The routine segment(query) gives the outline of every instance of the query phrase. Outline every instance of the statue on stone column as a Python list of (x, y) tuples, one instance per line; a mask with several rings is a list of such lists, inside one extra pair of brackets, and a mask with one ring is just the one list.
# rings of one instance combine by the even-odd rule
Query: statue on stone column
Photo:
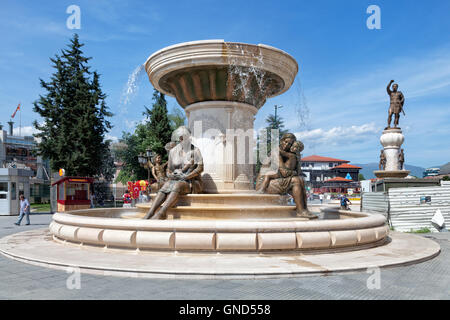
[(380, 170), (385, 170), (386, 164), (386, 157), (384, 151), (385, 150), (381, 150), (380, 154), (379, 169)]
[(400, 150), (398, 159), (399, 165), (399, 170), (403, 170), (404, 168), (405, 157), (404, 154), (404, 149), (401, 149), (401, 152)]
[(310, 219), (318, 218), (317, 216), (309, 212), (307, 208), (306, 190), (303, 179), (300, 177), (301, 171), (299, 163), (300, 153), (304, 148), (303, 143), (297, 140), (294, 134), (290, 133), (285, 133), (280, 140), (279, 151), (279, 167), (277, 171), (269, 171), (264, 174), (260, 172), (257, 178), (256, 189), (258, 193), (281, 194), (290, 194), (293, 198), (296, 206), (297, 216), (304, 217)]
[(394, 81), (395, 80), (391, 80), (387, 87), (387, 92), (390, 97), (390, 103), (388, 119), (388, 126), (385, 128), (387, 129), (391, 128), (392, 115), (394, 115), (395, 116), (394, 121), (394, 128), (398, 128), (400, 115), (401, 111), (405, 115), (403, 108), (405, 99), (403, 94), (401, 93), (403, 92), (398, 91), (398, 84), (393, 85), (391, 91), (391, 86)]
[(172, 135), (172, 140), (178, 144), (170, 150), (166, 174), (167, 174), (167, 180), (158, 192), (149, 210), (144, 219), (165, 219), (168, 209), (176, 205), (180, 195), (184, 195), (190, 193), (202, 193), (203, 189), (203, 184), (201, 178), (201, 174), (203, 170), (203, 159), (200, 150), (191, 143), (189, 128), (182, 126), (175, 130)]

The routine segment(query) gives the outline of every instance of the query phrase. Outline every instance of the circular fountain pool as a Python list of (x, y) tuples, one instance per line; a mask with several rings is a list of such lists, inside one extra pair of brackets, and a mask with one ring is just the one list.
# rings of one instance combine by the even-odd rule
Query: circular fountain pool
[(88, 245), (129, 249), (179, 251), (199, 251), (212, 252), (231, 251), (235, 252), (290, 251), (333, 251), (342, 249), (349, 250), (356, 250), (385, 243), (389, 230), (384, 216), (349, 212), (331, 208), (323, 210), (318, 220), (310, 221), (295, 217), (283, 218), (254, 218), (197, 220), (189, 219), (145, 220), (139, 217), (144, 213), (138, 208), (116, 208), (114, 209), (101, 209), (79, 210), (66, 213), (56, 213), (50, 226), (50, 231), (55, 240)]

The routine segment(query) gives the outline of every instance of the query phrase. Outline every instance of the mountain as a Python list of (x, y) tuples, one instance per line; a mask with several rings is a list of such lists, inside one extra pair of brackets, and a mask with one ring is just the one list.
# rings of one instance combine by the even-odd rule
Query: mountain
[(450, 162), (444, 165), (440, 166), (440, 174), (450, 174)]
[[(364, 168), (359, 171), (359, 172), (364, 175), (365, 179), (370, 179), (375, 178), (373, 171), (380, 169), (378, 163), (357, 164), (352, 163), (352, 164)], [(405, 169), (411, 171), (409, 175), (415, 176), (419, 178), (423, 178), (423, 173), (426, 169), (421, 167), (405, 164)]]

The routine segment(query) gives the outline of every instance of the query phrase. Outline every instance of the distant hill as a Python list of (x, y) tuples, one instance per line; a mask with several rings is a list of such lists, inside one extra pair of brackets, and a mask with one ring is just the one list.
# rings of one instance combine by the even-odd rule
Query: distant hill
[[(360, 173), (364, 175), (365, 179), (371, 179), (375, 178), (373, 171), (378, 170), (379, 166), (378, 167), (378, 163), (374, 163), (360, 164), (353, 163), (351, 164), (364, 168), (360, 170)], [(409, 175), (415, 176), (419, 178), (423, 178), (423, 173), (425, 170), (425, 168), (405, 164), (405, 169), (411, 171)]]
[(450, 174), (450, 162), (444, 165), (440, 166), (440, 174)]

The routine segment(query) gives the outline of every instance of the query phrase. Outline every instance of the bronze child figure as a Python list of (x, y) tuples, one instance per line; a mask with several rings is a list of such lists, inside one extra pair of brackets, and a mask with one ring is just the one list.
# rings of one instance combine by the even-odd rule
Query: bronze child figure
[(154, 192), (158, 191), (165, 182), (167, 180), (166, 171), (167, 163), (169, 162), (164, 162), (166, 163), (162, 164), (162, 156), (158, 154), (157, 154), (154, 159), (155, 164), (150, 163), (152, 175), (153, 175), (157, 182), (152, 184), (151, 187), (152, 192)]
[(299, 141), (295, 141), (292, 145), (289, 151), (280, 150), (280, 155), (288, 159), (285, 162), (279, 161), (280, 165), (277, 172), (271, 171), (265, 174), (264, 179), (260, 187), (257, 191), (257, 193), (265, 193), (267, 187), (272, 179), (281, 178), (285, 178), (294, 175), (298, 175), (296, 170), (298, 161), (299, 154), (304, 148), (303, 144)]

